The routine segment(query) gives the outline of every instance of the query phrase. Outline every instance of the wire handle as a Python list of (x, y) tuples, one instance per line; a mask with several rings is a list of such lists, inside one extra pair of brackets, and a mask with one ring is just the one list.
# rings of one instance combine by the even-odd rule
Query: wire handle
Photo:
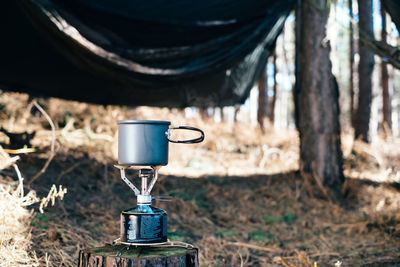
[[(176, 143), (183, 143), (185, 144), (198, 143), (202, 142), (204, 139), (204, 132), (198, 128), (186, 126), (178, 126), (176, 127), (172, 127), (167, 130), (166, 135), (167, 138), (169, 142)], [(170, 139), (170, 131), (173, 130), (177, 130), (175, 129), (189, 130), (196, 131), (201, 133), (201, 136), (197, 138), (193, 139), (185, 140), (176, 140)]]

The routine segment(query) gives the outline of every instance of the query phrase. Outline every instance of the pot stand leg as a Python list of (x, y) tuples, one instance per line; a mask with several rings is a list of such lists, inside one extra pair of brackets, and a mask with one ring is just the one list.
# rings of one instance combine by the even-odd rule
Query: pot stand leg
[(134, 192), (136, 196), (140, 194), (140, 191), (134, 186), (132, 182), (129, 181), (125, 174), (125, 168), (121, 167), (117, 167), (120, 169), (121, 175), (121, 179), (130, 187), (133, 192), (134, 190)]
[(153, 169), (153, 177), (147, 189), (147, 194), (150, 195), (151, 191), (155, 184), (158, 178), (158, 171), (159, 167), (153, 166), (150, 167)]

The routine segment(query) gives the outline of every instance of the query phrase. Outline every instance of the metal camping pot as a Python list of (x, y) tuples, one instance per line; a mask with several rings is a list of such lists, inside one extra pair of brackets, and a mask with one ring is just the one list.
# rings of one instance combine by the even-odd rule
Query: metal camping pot
[[(204, 132), (198, 128), (183, 126), (173, 127), (169, 128), (170, 122), (166, 121), (136, 120), (118, 120), (118, 161), (120, 165), (152, 166), (167, 165), (168, 161), (168, 142), (189, 144), (202, 142), (204, 139)], [(201, 133), (201, 136), (197, 138), (188, 140), (174, 140), (170, 139), (170, 131), (175, 129), (192, 130)]]

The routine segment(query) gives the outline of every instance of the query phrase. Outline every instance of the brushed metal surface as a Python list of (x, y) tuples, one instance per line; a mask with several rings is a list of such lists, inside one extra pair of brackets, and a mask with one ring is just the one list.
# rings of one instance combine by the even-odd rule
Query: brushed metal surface
[(168, 143), (167, 134), (170, 122), (166, 121), (137, 121), (127, 120), (125, 121), (118, 121), (118, 163), (122, 165), (145, 165), (150, 166), (167, 165), (168, 161)]

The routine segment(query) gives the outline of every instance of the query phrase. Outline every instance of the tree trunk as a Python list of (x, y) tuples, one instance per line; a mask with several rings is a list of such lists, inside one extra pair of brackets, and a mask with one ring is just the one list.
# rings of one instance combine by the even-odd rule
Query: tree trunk
[(295, 70), (295, 83), (292, 92), (293, 96), (294, 108), (294, 117), (296, 129), (299, 131), (299, 102), (299, 96), (300, 88), (299, 88), (301, 83), (300, 79), (301, 79), (299, 71), (300, 71), (299, 67), (300, 46), (301, 46), (300, 42), (302, 19), (302, 0), (296, 0), (295, 15)]
[(296, 79), (299, 84), (298, 88), (298, 126), (300, 138), (300, 170), (304, 178), (312, 177), (326, 195), (333, 200), (339, 200), (342, 184), (344, 180), (342, 165), (342, 157), (340, 137), (338, 86), (335, 78), (332, 73), (332, 66), (329, 58), (330, 48), (329, 44), (326, 40), (326, 27), (328, 15), (327, 0), (314, 0), (312, 4), (308, 1), (301, 2), (301, 15), (298, 63), (296, 67)]
[(222, 105), (221, 107), (219, 107), (220, 120), (222, 120), (219, 122), (223, 123), (225, 120), (224, 113)]
[[(391, 117), (392, 115), (391, 98), (389, 90), (389, 77), (387, 64), (382, 57), (381, 64), (381, 80), (383, 103), (383, 128), (386, 134), (390, 134), (392, 129), (392, 122)], [(386, 21), (386, 13), (383, 6), (381, 5), (382, 30), (381, 33), (381, 41), (387, 43), (387, 35), (386, 28), (387, 30)]]
[(350, 60), (350, 79), (349, 83), (350, 105), (350, 124), (353, 128), (355, 124), (355, 108), (354, 87), (354, 83), (355, 63), (354, 59), (355, 53), (354, 42), (354, 38), (353, 17), (354, 19), (353, 10), (353, 1), (349, 0), (350, 19), (349, 26), (349, 32)]
[(363, 36), (367, 36), (373, 38), (373, 28), (372, 5), (372, 0), (358, 0), (359, 16), (359, 53), (360, 57), (359, 66), (359, 83), (358, 106), (355, 120), (355, 139), (361, 138), (365, 142), (369, 141), (369, 125), (372, 97), (372, 75), (374, 64), (374, 55), (370, 50), (361, 40)]
[(272, 97), (268, 115), (270, 121), (272, 125), (274, 124), (275, 114), (275, 107), (277, 95), (277, 73), (276, 58), (277, 60), (276, 48), (273, 54), (273, 97)]
[(208, 111), (208, 109), (204, 107), (200, 108), (199, 109), (199, 113), (202, 120), (205, 120), (209, 118)]
[(179, 247), (135, 247), (131, 246), (129, 250), (125, 250), (119, 257), (117, 254), (122, 248), (127, 246), (121, 245), (112, 246), (108, 245), (103, 247), (87, 249), (79, 251), (78, 267), (124, 267), (157, 266), (162, 267), (166, 266), (171, 267), (198, 267), (198, 256), (197, 249), (191, 249)]
[(267, 82), (266, 67), (264, 67), (258, 80), (258, 90), (259, 92), (258, 97), (258, 101), (257, 120), (259, 125), (262, 132), (264, 133), (265, 131), (264, 119), (267, 115), (268, 103), (267, 86)]
[(234, 106), (234, 117), (233, 119), (235, 124), (238, 120), (238, 114), (240, 110), (240, 105), (238, 104)]

